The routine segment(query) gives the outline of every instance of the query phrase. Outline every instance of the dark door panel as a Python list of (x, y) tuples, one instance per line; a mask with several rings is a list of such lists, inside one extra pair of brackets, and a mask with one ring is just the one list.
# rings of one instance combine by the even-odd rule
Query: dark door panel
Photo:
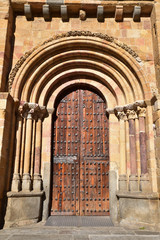
[(56, 116), (58, 116), (54, 122), (54, 140), (53, 145), (54, 149), (53, 164), (53, 177), (52, 200), (52, 205), (51, 214), (54, 215), (109, 215), (109, 157), (108, 120), (105, 111), (106, 107), (102, 98), (94, 92), (82, 89), (79, 89), (67, 94), (60, 102), (57, 108)]

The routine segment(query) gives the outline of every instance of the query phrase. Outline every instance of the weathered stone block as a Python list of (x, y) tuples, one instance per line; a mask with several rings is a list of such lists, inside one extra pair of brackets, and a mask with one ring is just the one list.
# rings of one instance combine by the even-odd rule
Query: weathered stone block
[(119, 199), (119, 207), (120, 219), (127, 222), (142, 222), (152, 224), (154, 221), (154, 223), (158, 223), (159, 221), (159, 206), (158, 195), (156, 194), (150, 194), (144, 193), (146, 194), (138, 193), (124, 193), (118, 192), (117, 195)]
[(22, 192), (16, 193), (12, 192), (8, 192), (7, 197), (8, 195), (8, 202), (5, 220), (5, 226), (7, 227), (19, 225), (26, 223), (38, 222), (40, 220), (42, 208), (41, 209), (43, 192), (36, 193), (34, 192), (28, 192), (30, 193)]

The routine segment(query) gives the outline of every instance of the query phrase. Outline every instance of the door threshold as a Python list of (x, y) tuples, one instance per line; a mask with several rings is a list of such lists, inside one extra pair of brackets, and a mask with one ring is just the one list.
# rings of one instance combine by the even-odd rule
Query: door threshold
[(54, 226), (61, 227), (59, 226), (67, 227), (65, 226), (83, 227), (105, 227), (114, 226), (112, 222), (110, 217), (108, 216), (50, 216), (47, 220), (45, 224), (45, 226)]

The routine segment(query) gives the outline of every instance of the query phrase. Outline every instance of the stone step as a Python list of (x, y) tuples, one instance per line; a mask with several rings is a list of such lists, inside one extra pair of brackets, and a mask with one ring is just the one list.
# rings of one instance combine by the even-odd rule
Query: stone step
[(149, 230), (141, 229), (138, 227), (134, 229), (131, 229), (128, 227), (113, 226), (105, 227), (62, 227), (44, 226), (44, 222), (43, 225), (36, 224), (32, 226), (29, 226), (13, 228), (0, 230), (0, 240), (56, 240), (111, 240), (160, 240), (160, 232), (157, 230), (153, 231)]
[(51, 235), (53, 234), (45, 235), (39, 234), (35, 235), (27, 234), (23, 235), (15, 234), (11, 236), (9, 235), (0, 235), (0, 240), (158, 240), (160, 239), (160, 235), (143, 235), (139, 236), (135, 235), (118, 235), (120, 234), (114, 235), (83, 235), (85, 234), (79, 235), (61, 234)]

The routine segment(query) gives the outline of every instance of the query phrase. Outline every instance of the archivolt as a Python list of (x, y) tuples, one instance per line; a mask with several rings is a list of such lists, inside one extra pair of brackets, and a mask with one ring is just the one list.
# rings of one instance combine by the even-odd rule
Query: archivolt
[(115, 107), (112, 105), (124, 105), (148, 97), (149, 89), (144, 79), (141, 67), (137, 61), (136, 62), (137, 55), (132, 53), (134, 57), (117, 44), (111, 39), (106, 39), (93, 34), (88, 34), (88, 36), (81, 34), (81, 36), (70, 36), (64, 35), (60, 38), (47, 41), (31, 52), (19, 68), (17, 74), (10, 74), (11, 76), (15, 75), (11, 91), (12, 96), (22, 101), (33, 102), (39, 103), (41, 105), (51, 106), (55, 97), (61, 89), (66, 87), (72, 84), (85, 83), (102, 89), (107, 101), (111, 103), (110, 107)]

